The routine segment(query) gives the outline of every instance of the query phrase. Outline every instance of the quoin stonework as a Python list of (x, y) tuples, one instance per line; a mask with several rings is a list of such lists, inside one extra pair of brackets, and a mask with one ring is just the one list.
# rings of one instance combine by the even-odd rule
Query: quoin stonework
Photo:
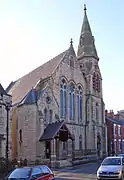
[(0, 83), (0, 158), (7, 158), (6, 156), (8, 156), (8, 158), (12, 158), (11, 157), (12, 143), (11, 132), (12, 134), (11, 129), (12, 122), (11, 119), (11, 111), (12, 99), (11, 95), (7, 94), (5, 90), (4, 89)]
[(78, 52), (76, 53), (73, 47), (73, 41), (71, 40), (69, 48), (41, 66), (16, 81), (11, 83), (8, 88), (8, 92), (12, 97), (13, 108), (12, 119), (12, 158), (23, 159), (25, 158), (29, 161), (34, 161), (38, 160), (42, 162), (48, 161), (53, 166), (66, 166), (77, 162), (82, 161), (86, 158), (97, 158), (103, 156), (106, 152), (106, 137), (105, 114), (102, 90), (102, 78), (99, 65), (99, 59), (95, 45), (95, 41), (90, 27), (85, 6), (84, 9), (84, 18), (79, 39)]

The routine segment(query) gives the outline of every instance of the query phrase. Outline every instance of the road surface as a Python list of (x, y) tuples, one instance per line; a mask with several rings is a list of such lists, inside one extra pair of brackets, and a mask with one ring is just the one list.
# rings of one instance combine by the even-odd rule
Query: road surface
[(87, 180), (93, 179), (96, 180), (96, 172), (99, 166), (100, 166), (100, 162), (95, 162), (93, 163), (89, 163), (80, 165), (70, 168), (65, 168), (58, 170), (54, 171), (55, 173), (56, 180), (84, 180), (82, 179)]

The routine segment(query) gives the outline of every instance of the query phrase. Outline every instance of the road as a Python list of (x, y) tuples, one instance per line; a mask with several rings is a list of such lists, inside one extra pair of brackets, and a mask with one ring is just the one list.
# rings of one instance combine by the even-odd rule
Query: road
[(64, 168), (60, 170), (56, 170), (55, 173), (56, 180), (84, 180), (82, 179), (87, 180), (93, 179), (96, 180), (96, 172), (100, 164), (100, 162), (93, 162), (95, 163), (91, 163), (79, 165), (71, 168), (64, 169)]

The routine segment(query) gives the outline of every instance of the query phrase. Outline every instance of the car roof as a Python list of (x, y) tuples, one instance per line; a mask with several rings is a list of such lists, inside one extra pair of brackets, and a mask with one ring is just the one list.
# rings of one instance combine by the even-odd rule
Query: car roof
[(117, 158), (123, 158), (119, 156), (111, 156), (104, 158), (107, 159), (114, 158), (112, 159)]

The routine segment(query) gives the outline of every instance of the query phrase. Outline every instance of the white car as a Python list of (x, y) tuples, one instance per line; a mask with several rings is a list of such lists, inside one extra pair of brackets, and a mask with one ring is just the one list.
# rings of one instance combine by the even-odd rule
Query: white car
[(115, 156), (111, 156), (113, 157), (108, 157), (104, 159), (100, 167), (98, 168), (97, 173), (97, 178), (98, 180), (109, 179), (113, 179), (111, 180), (116, 179), (123, 180), (124, 178), (124, 159), (123, 157)]

